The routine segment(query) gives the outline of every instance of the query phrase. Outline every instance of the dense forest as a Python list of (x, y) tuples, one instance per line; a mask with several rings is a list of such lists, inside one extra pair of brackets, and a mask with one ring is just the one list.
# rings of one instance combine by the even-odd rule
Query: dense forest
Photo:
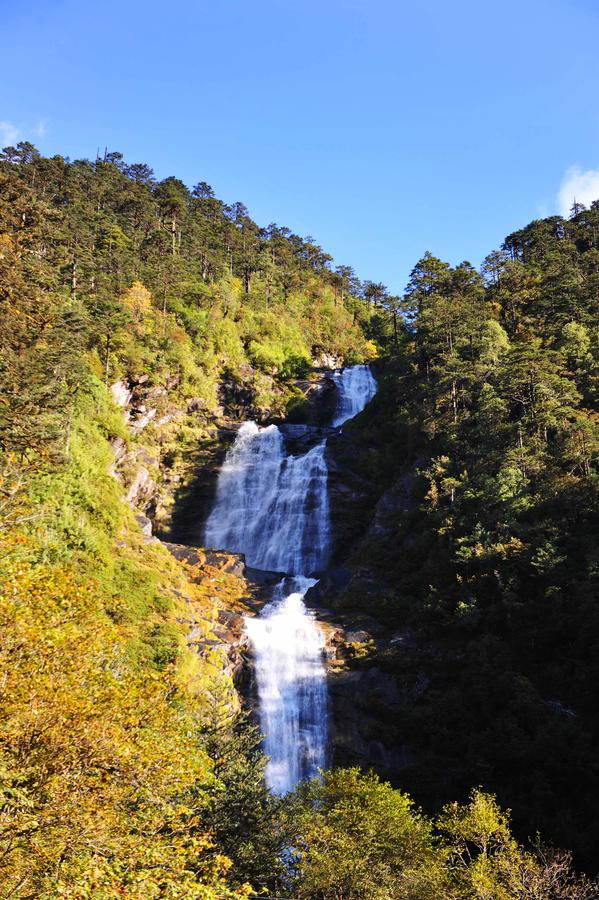
[[(463, 898), (593, 898), (599, 888), (572, 868), (598, 870), (597, 665), (597, 385), (599, 265), (599, 205), (533, 223), (510, 237), (477, 271), (467, 263), (452, 267), (428, 253), (416, 266), (402, 298), (334, 263), (314, 240), (273, 224), (260, 229), (241, 202), (228, 206), (202, 181), (191, 190), (174, 176), (158, 182), (146, 164), (129, 164), (116, 152), (93, 161), (43, 157), (28, 143), (4, 149), (0, 161), (0, 578), (0, 896), (15, 898), (231, 898), (257, 895), (308, 900)], [(330, 605), (367, 610), (391, 627), (409, 628), (415, 639), (410, 652), (387, 652), (373, 660), (400, 680), (425, 672), (427, 685), (409, 711), (389, 722), (390, 733), (409, 735), (415, 759), (394, 785), (355, 768), (334, 769), (280, 801), (265, 790), (260, 737), (238, 703), (219, 656), (197, 655), (188, 644), (190, 607), (210, 639), (216, 590), (233, 606), (245, 589), (236, 575), (208, 567), (199, 578), (155, 540), (145, 540), (114, 470), (114, 447), (142, 445), (165, 458), (208, 437), (223, 419), (231, 391), (260, 422), (284, 416), (304, 401), (297, 384), (316, 367), (373, 361), (380, 387), (378, 396), (351, 428), (364, 450), (360, 464), (372, 487), (372, 502), (388, 497), (380, 530), (351, 548), (352, 583)], [(127, 423), (110, 387), (143, 379), (152, 384), (160, 411)], [(374, 663), (367, 652), (354, 661), (357, 667)]]
[(360, 547), (355, 559), (378, 574), (367, 603), (388, 620), (410, 625), (418, 635), (418, 649), (411, 654), (388, 655), (383, 664), (401, 680), (424, 672), (430, 684), (411, 710), (392, 724), (399, 734), (411, 734), (419, 760), (404, 780), (423, 802), (463, 793), (471, 783), (489, 785), (514, 808), (518, 824), (528, 835), (537, 830), (576, 850), (589, 868), (598, 866), (599, 826), (594, 800), (599, 786), (596, 650), (599, 641), (597, 543), (599, 520), (597, 469), (599, 206), (575, 208), (569, 221), (556, 217), (535, 222), (507, 237), (501, 250), (488, 255), (479, 274), (467, 262), (453, 268), (428, 253), (414, 268), (401, 307), (405, 323), (397, 339), (387, 338), (388, 370), (363, 430), (379, 459), (369, 462), (371, 477), (395, 484), (383, 534)]

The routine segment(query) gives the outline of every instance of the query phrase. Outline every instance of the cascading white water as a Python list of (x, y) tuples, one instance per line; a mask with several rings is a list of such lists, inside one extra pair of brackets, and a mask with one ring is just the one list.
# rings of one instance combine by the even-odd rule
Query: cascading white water
[(339, 393), (337, 407), (332, 424), (336, 428), (358, 414), (375, 395), (377, 388), (376, 382), (369, 367), (365, 365), (359, 365), (336, 371), (333, 376)]
[(325, 670), (322, 657), (323, 637), (303, 603), (303, 595), (317, 580), (296, 576), (287, 587), (283, 581), (278, 585), (273, 599), (263, 610), (259, 618), (247, 618), (246, 625), (256, 656), (256, 676), (260, 705), (260, 721), (265, 740), (265, 750), (268, 758), (266, 777), (273, 792), (282, 795), (293, 789), (300, 780), (313, 777), (325, 766), (328, 724), (328, 703)]
[(328, 555), (330, 535), (325, 442), (321, 442), (304, 455), (296, 457), (286, 454), (283, 435), (275, 425), (262, 428), (248, 421), (239, 430), (235, 443), (227, 455), (218, 480), (215, 505), (207, 521), (205, 536), (205, 545), (245, 553), (247, 564), (254, 568), (297, 575), (308, 575), (325, 567)]
[[(260, 722), (269, 759), (266, 772), (268, 784), (275, 793), (283, 794), (294, 788), (298, 781), (315, 775), (326, 763), (328, 707), (322, 633), (302, 600), (307, 590), (318, 582), (307, 576), (326, 568), (330, 547), (330, 522), (327, 484), (326, 441), (321, 441), (300, 457), (287, 454), (282, 433), (273, 425), (263, 428), (250, 421), (241, 426), (233, 447), (229, 450), (219, 476), (215, 504), (206, 524), (205, 546), (245, 553), (247, 564), (254, 568), (285, 573), (293, 577), (284, 579), (276, 586), (271, 602), (264, 607), (259, 618), (246, 618), (246, 627), (255, 652)], [(360, 412), (376, 391), (376, 383), (367, 366), (356, 366), (334, 374), (340, 396), (334, 422), (336, 426)]]

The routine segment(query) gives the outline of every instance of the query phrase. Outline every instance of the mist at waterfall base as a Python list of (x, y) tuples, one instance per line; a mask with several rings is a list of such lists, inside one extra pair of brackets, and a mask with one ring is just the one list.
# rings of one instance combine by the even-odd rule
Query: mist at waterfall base
[[(255, 422), (243, 423), (219, 473), (214, 507), (206, 523), (205, 546), (243, 553), (250, 568), (285, 573), (259, 617), (246, 619), (246, 629), (254, 651), (260, 722), (267, 757), (266, 780), (273, 793), (282, 795), (293, 789), (299, 781), (313, 777), (326, 765), (328, 734), (328, 700), (323, 651), (323, 635), (303, 601), (306, 591), (318, 581), (310, 576), (326, 568), (331, 544), (326, 440), (322, 440), (301, 456), (288, 455), (282, 433), (276, 426), (259, 427)], [(339, 397), (333, 423), (336, 428), (360, 412), (376, 393), (376, 383), (368, 366), (351, 366), (333, 374)]]

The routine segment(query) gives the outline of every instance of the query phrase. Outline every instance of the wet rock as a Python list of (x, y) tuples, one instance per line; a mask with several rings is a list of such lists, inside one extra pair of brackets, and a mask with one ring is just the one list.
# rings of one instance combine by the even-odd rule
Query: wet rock
[(250, 567), (246, 567), (245, 575), (246, 579), (256, 586), (263, 587), (272, 586), (281, 581), (286, 575), (286, 573), (262, 570), (257, 569)]
[(305, 601), (308, 606), (315, 607), (322, 607), (323, 604), (328, 604), (335, 598), (340, 595), (350, 582), (353, 573), (350, 569), (341, 567), (335, 567), (327, 570), (319, 580), (317, 584), (309, 589), (305, 597)]
[(335, 431), (332, 428), (323, 426), (315, 426), (304, 424), (295, 424), (283, 423), (278, 426), (284, 438), (287, 452), (297, 455), (305, 453), (310, 449), (330, 436)]
[(559, 715), (573, 718), (577, 716), (576, 711), (564, 705), (559, 700), (549, 699), (543, 701), (544, 705), (553, 712)]
[(371, 640), (371, 637), (369, 633), (363, 630), (358, 631), (350, 631), (346, 632), (345, 638), (348, 643), (365, 643)]
[(328, 664), (332, 664), (343, 655), (339, 653), (345, 642), (346, 639), (344, 630), (337, 625), (322, 619), (319, 614), (318, 625), (323, 636), (324, 646), (324, 654)]

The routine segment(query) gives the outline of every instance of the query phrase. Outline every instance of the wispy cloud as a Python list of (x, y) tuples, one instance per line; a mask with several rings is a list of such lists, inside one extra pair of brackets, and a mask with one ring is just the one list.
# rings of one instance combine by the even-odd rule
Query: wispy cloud
[(14, 145), (21, 140), (43, 140), (48, 134), (48, 118), (41, 118), (34, 124), (30, 123), (17, 125), (13, 122), (8, 120), (0, 120), (0, 149), (5, 147)]
[(563, 178), (557, 197), (560, 214), (564, 217), (568, 217), (572, 206), (575, 201), (588, 207), (595, 200), (599, 200), (599, 169), (583, 171), (579, 166), (573, 166), (568, 169)]
[(21, 135), (20, 130), (12, 122), (5, 120), (0, 120), (0, 147), (3, 148), (7, 146), (13, 145), (17, 142)]

